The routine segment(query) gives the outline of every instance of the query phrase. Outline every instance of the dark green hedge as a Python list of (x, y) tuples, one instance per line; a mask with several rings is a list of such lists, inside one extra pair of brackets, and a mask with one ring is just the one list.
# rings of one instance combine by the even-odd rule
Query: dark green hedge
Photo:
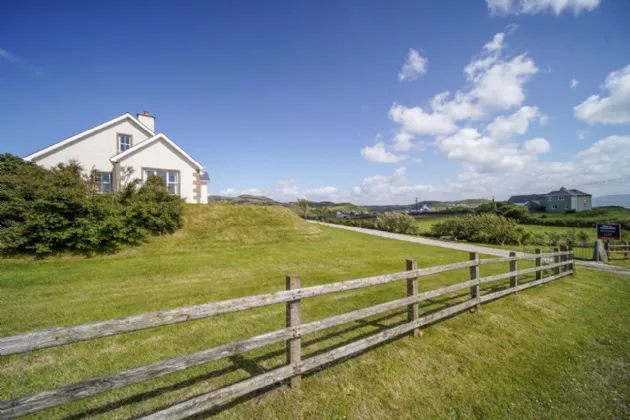
[(23, 161), (15, 156), (5, 154), (0, 156), (0, 252), (4, 254), (32, 253), (37, 254), (49, 254), (56, 251), (75, 251), (87, 253), (114, 250), (123, 246), (142, 242), (152, 234), (160, 234), (173, 232), (182, 226), (183, 200), (168, 193), (161, 178), (156, 177), (139, 188), (137, 180), (130, 182), (119, 193), (101, 193), (97, 192), (94, 177), (84, 176), (81, 166), (76, 163), (62, 164), (50, 170)]

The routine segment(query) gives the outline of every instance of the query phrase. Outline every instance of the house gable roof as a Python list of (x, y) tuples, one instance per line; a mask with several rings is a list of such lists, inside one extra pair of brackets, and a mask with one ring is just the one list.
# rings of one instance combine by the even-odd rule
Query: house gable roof
[(550, 196), (569, 195), (573, 195), (577, 196), (580, 195), (591, 196), (591, 194), (586, 193), (582, 191), (575, 189), (567, 189), (561, 188), (561, 189), (549, 192), (546, 196)]
[(24, 160), (31, 161), (56, 150), (63, 147), (78, 141), (92, 134), (108, 128), (117, 124), (125, 120), (128, 120), (137, 126), (140, 130), (144, 132), (150, 137), (155, 136), (155, 133), (135, 118), (130, 113), (126, 113), (118, 117), (103, 123), (99, 125), (56, 143), (24, 157)]
[(509, 202), (516, 203), (527, 203), (525, 202), (536, 200), (545, 195), (543, 194), (531, 194), (529, 195), (519, 195), (511, 196), (508, 200)]
[(110, 158), (110, 161), (115, 162), (119, 162), (123, 160), (130, 155), (135, 153), (152, 144), (159, 140), (163, 140), (197, 168), (203, 171), (203, 165), (196, 161), (182, 149), (178, 146), (163, 133), (159, 133), (144, 141), (137, 144), (123, 152), (116, 155)]

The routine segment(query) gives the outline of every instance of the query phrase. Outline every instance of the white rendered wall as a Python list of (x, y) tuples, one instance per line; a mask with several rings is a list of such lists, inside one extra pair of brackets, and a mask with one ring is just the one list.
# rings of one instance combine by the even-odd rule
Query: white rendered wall
[(159, 169), (180, 171), (180, 197), (185, 198), (188, 203), (196, 203), (195, 194), (196, 167), (191, 165), (188, 161), (173, 149), (165, 142), (161, 140), (157, 140), (151, 144), (132, 154), (122, 159), (119, 164), (123, 167), (134, 167), (134, 173), (133, 178), (143, 179), (143, 169)]
[(208, 202), (208, 187), (207, 183), (203, 183), (202, 181), (201, 188), (201, 196), (200, 203), (203, 204), (207, 204)]
[(93, 168), (99, 171), (111, 171), (113, 166), (109, 159), (118, 153), (118, 143), (117, 134), (124, 134), (132, 136), (132, 144), (135, 145), (149, 138), (149, 136), (139, 129), (137, 124), (133, 124), (127, 119), (114, 126), (88, 136), (54, 151), (46, 155), (31, 160), (41, 166), (48, 167), (56, 166), (59, 163), (66, 163), (72, 159), (77, 159), (87, 172)]

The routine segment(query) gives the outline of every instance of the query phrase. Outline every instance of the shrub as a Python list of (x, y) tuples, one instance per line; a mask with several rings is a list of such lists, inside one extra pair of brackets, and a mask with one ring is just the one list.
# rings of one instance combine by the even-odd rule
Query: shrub
[(579, 231), (577, 234), (577, 238), (581, 246), (589, 246), (589, 242), (590, 236), (589, 234), (583, 231)]
[(377, 216), (376, 225), (378, 229), (390, 232), (405, 234), (417, 234), (419, 230), (414, 218), (406, 214), (387, 212), (389, 213), (384, 213)]
[(458, 239), (475, 242), (497, 244), (522, 244), (530, 240), (531, 234), (517, 225), (516, 221), (497, 215), (489, 213), (478, 214), (449, 219), (435, 224), (431, 227), (430, 234), (437, 237), (448, 236), (454, 237)]
[(543, 233), (535, 233), (534, 235), (533, 233), (531, 240), (530, 239), (530, 244), (535, 245), (547, 245), (547, 237), (548, 236)]
[(560, 240), (562, 239), (562, 235), (560, 233), (551, 231), (553, 232), (549, 232), (547, 235), (549, 239), (549, 245), (552, 246), (559, 244)]
[(182, 226), (183, 200), (168, 193), (161, 179), (151, 180), (138, 189), (137, 182), (131, 182), (118, 193), (99, 194), (95, 189), (93, 176), (83, 177), (81, 166), (75, 162), (60, 165), (50, 170), (24, 162), (8, 155), (0, 155), (0, 253), (25, 253), (45, 254), (57, 251), (70, 251), (91, 252), (116, 249), (126, 244), (135, 244), (147, 239), (150, 234), (160, 234), (173, 232)]
[(498, 215), (510, 218), (519, 220), (527, 217), (529, 211), (527, 207), (523, 206), (519, 206), (513, 203), (506, 201), (500, 202), (502, 201), (496, 202), (492, 201), (492, 202), (482, 204), (475, 209), (475, 214), (489, 213)]
[(566, 232), (562, 235), (566, 245), (573, 246), (578, 242), (577, 231), (573, 229), (567, 232)]

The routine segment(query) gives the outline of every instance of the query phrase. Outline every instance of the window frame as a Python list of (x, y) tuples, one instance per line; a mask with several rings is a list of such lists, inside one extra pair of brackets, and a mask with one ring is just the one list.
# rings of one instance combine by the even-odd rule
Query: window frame
[[(130, 134), (121, 133), (117, 133), (117, 153), (122, 153), (128, 150), (133, 147), (133, 136)], [(121, 150), (121, 138), (124, 137), (128, 137), (129, 139), (129, 146), (126, 150)]]
[[(113, 191), (112, 188), (112, 182), (113, 178), (112, 176), (112, 172), (100, 171), (96, 171), (94, 176), (96, 188), (98, 192), (103, 193), (108, 193)], [(104, 183), (100, 177), (103, 175), (108, 175), (109, 179), (109, 181)], [(105, 191), (104, 187), (105, 185), (109, 185), (109, 189)]]
[(563, 196), (559, 196), (558, 199), (558, 201), (565, 201), (565, 197)]
[[(149, 176), (146, 175), (147, 171), (152, 171), (153, 175), (160, 176), (156, 173), (161, 172), (165, 172), (165, 179), (164, 179), (167, 190), (168, 190), (170, 185), (173, 185), (175, 188), (175, 192), (168, 191), (171, 194), (176, 195), (181, 197), (181, 171), (176, 169), (167, 169), (147, 167), (142, 167), (142, 182), (145, 183)], [(172, 174), (176, 174), (176, 182), (169, 182), (169, 176)]]
[(557, 205), (552, 205), (551, 208), (553, 210), (557, 210)]

